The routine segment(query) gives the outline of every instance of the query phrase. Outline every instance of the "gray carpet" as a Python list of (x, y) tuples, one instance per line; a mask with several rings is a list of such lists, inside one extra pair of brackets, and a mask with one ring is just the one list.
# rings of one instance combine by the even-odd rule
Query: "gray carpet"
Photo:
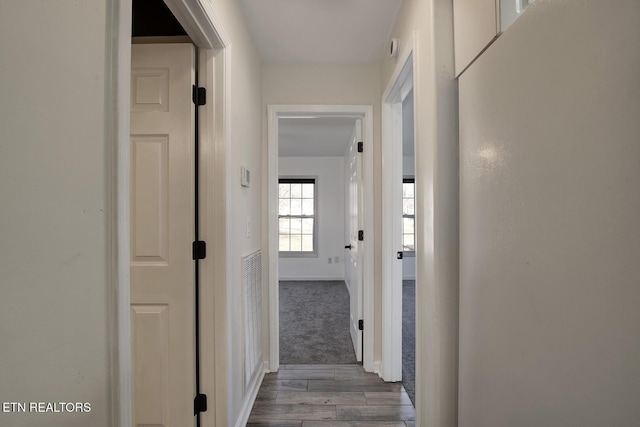
[(349, 294), (344, 281), (280, 281), (280, 364), (336, 364), (357, 363), (349, 331)]
[(403, 357), (402, 370), (403, 384), (408, 395), (415, 406), (415, 280), (403, 280), (403, 304), (402, 327)]

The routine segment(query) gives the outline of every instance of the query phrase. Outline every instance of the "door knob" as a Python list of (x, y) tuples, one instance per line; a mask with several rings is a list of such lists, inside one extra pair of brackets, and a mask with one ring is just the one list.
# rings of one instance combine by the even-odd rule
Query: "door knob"
[(352, 245), (350, 244), (346, 246), (345, 245), (345, 249), (347, 249), (351, 250), (352, 249)]

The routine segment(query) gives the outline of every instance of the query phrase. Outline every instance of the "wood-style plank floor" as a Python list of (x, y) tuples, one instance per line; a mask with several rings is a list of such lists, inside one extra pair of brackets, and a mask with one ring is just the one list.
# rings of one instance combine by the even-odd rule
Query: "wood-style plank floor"
[(279, 372), (266, 374), (250, 416), (247, 427), (270, 426), (291, 427), (415, 427), (415, 413), (412, 404), (401, 383), (385, 383), (376, 374), (366, 373), (360, 365), (281, 365)]

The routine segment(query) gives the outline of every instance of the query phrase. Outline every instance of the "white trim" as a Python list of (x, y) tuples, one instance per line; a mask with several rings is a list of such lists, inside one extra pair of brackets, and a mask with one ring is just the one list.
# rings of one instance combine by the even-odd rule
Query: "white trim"
[(402, 250), (402, 239), (401, 228), (396, 225), (401, 223), (401, 212), (395, 202), (402, 199), (402, 102), (413, 87), (413, 76), (416, 75), (414, 57), (416, 36), (414, 32), (400, 56), (389, 83), (382, 96), (382, 181), (383, 185), (382, 240), (382, 339), (381, 377), (386, 381), (400, 381), (402, 377), (402, 261), (397, 259), (396, 253)]
[(372, 372), (376, 374), (378, 374), (378, 375), (381, 379), (382, 377), (380, 370), (381, 363), (378, 359), (377, 361), (374, 361), (372, 365)]
[(264, 377), (265, 373), (270, 372), (268, 368), (268, 361), (263, 361), (263, 369), (259, 369), (257, 375), (256, 373), (245, 393), (245, 395), (235, 427), (244, 427), (247, 423), (255, 402), (258, 393)]
[(271, 372), (277, 372), (279, 368), (279, 286), (275, 286), (279, 279), (278, 268), (279, 259), (278, 230), (275, 221), (279, 211), (274, 199), (278, 193), (278, 115), (274, 107), (268, 106), (268, 115), (267, 178), (267, 244), (262, 246), (268, 248), (268, 281), (269, 319), (269, 368)]
[[(227, 158), (230, 122), (229, 104), (230, 94), (230, 42), (209, 2), (198, 0), (164, 0), (200, 49), (199, 65), (207, 68), (199, 85), (207, 87), (215, 102), (208, 106), (201, 122), (201, 137), (202, 193), (203, 235), (210, 239), (213, 255), (202, 263), (203, 278), (201, 287), (204, 297), (215, 300), (215, 306), (201, 313), (206, 322), (215, 322), (214, 334), (204, 334), (202, 342), (202, 385), (213, 399), (209, 411), (203, 414), (202, 423), (203, 427), (226, 424), (226, 378), (224, 337), (217, 334), (226, 327), (224, 296), (226, 284), (226, 212), (224, 208)], [(110, 233), (117, 241), (111, 250), (110, 271), (111, 280), (109, 318), (110, 334), (113, 344), (111, 379), (112, 387), (111, 415), (113, 427), (130, 427), (132, 419), (131, 390), (130, 291), (129, 173), (131, 36), (131, 18), (132, 0), (113, 0), (108, 32), (113, 42), (111, 49), (111, 84), (107, 112), (107, 136), (110, 146), (109, 169), (111, 190), (108, 201), (111, 209)]]
[(110, 370), (111, 392), (111, 424), (115, 427), (130, 427), (132, 418), (130, 319), (130, 284), (129, 211), (129, 180), (130, 98), (129, 93), (131, 68), (130, 64), (131, 52), (131, 0), (114, 0), (111, 5), (107, 30), (107, 38), (113, 41), (108, 51), (110, 63), (107, 71), (109, 78), (107, 96), (106, 120), (107, 124), (106, 135), (108, 146), (107, 152), (109, 189), (108, 198), (109, 256), (108, 325), (111, 344), (111, 366)]
[(364, 192), (364, 223), (363, 228), (365, 233), (363, 281), (363, 317), (365, 325), (372, 325), (365, 328), (363, 336), (364, 356), (363, 366), (365, 370), (371, 372), (374, 368), (373, 354), (374, 350), (374, 291), (373, 254), (375, 241), (373, 215), (373, 187), (374, 183), (373, 166), (373, 106), (369, 105), (268, 105), (267, 139), (267, 160), (266, 177), (268, 198), (267, 203), (268, 226), (267, 241), (264, 247), (268, 247), (269, 271), (268, 275), (269, 297), (269, 330), (270, 344), (269, 353), (270, 369), (273, 373), (279, 369), (279, 310), (277, 217), (278, 149), (278, 117), (308, 115), (323, 116), (347, 116), (364, 118), (363, 135), (364, 146), (364, 186), (370, 190)]
[(219, 50), (230, 46), (230, 40), (216, 14), (210, 1), (194, 0), (163, 0), (191, 38), (196, 46), (200, 48)]
[(301, 277), (298, 276), (294, 277), (280, 277), (278, 281), (342, 281), (346, 283), (346, 279), (342, 276), (337, 276), (333, 277), (329, 276), (323, 276), (315, 277), (305, 276)]
[(219, 315), (225, 313), (226, 304), (223, 297), (226, 286), (226, 213), (225, 204), (220, 202), (225, 199), (226, 150), (227, 142), (225, 135), (227, 113), (225, 105), (228, 90), (218, 90), (216, 86), (224, 86), (224, 71), (225, 59), (228, 49), (218, 50), (216, 54), (212, 49), (199, 49), (199, 86), (208, 88), (210, 95), (207, 105), (200, 107), (200, 192), (201, 196), (200, 211), (200, 238), (208, 243), (209, 256), (200, 262), (200, 300), (204, 302), (200, 308), (201, 331), (209, 331), (201, 335), (201, 391), (207, 394), (213, 410), (201, 414), (201, 426), (217, 426), (226, 416), (226, 390), (220, 388), (220, 384), (226, 384), (222, 380), (226, 375), (226, 368), (224, 363), (227, 347), (223, 345), (225, 318)]

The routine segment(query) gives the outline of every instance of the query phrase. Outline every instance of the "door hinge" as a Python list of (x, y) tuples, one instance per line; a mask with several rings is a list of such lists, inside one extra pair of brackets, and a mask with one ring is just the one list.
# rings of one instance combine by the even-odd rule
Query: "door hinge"
[(196, 415), (199, 413), (206, 412), (207, 410), (207, 398), (206, 394), (197, 394), (194, 400), (194, 415)]
[(206, 257), (206, 242), (204, 241), (194, 241), (192, 245), (192, 256), (193, 260), (198, 260), (205, 259)]
[(359, 230), (358, 233), (358, 239), (359, 241), (363, 241), (364, 239), (364, 232), (363, 230)]
[(193, 103), (197, 106), (201, 106), (206, 105), (206, 88), (194, 86), (193, 84), (192, 89), (192, 97)]
[(361, 331), (365, 330), (364, 329), (364, 320), (362, 319), (360, 319), (358, 323), (358, 329)]
[(363, 151), (363, 143), (361, 140), (359, 143), (358, 141), (357, 147), (357, 151), (360, 153), (364, 152)]
[(403, 253), (402, 251), (398, 251), (397, 254), (397, 259), (401, 259), (399, 260), (403, 259)]

